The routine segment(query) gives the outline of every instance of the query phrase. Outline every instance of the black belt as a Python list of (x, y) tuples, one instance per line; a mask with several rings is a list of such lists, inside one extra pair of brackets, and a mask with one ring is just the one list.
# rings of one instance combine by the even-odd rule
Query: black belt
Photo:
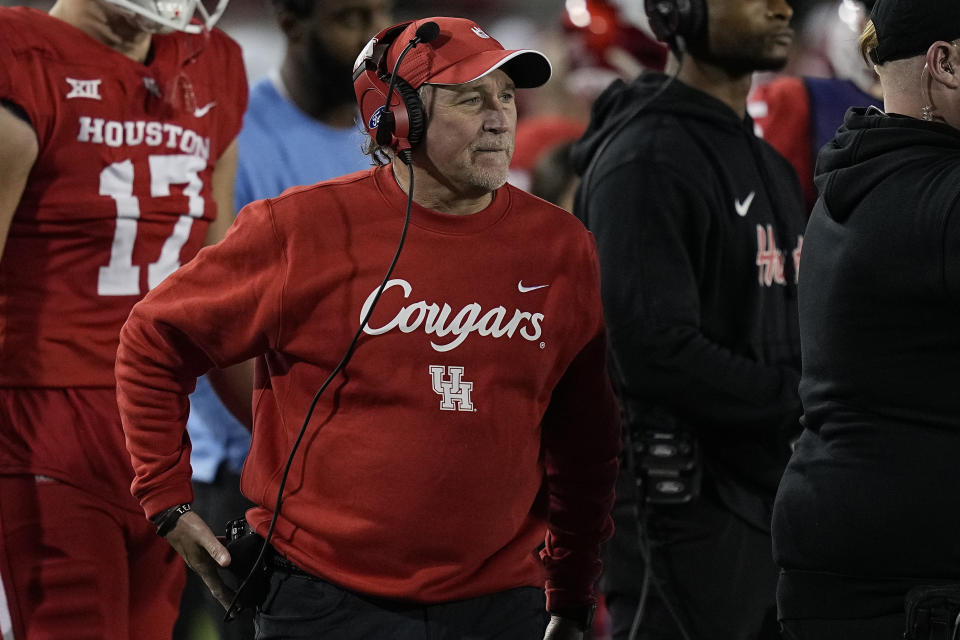
[(269, 553), (269, 558), (267, 562), (268, 566), (292, 575), (297, 575), (313, 579), (319, 579), (318, 577), (302, 569), (288, 559), (276, 552)]

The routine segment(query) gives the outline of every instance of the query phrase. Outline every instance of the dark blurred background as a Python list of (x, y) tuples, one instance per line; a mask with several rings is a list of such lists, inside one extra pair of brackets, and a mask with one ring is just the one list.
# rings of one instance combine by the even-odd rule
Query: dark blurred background
[[(567, 8), (584, 0), (397, 0), (394, 5), (397, 20), (434, 15), (447, 15), (471, 18), (479, 23), (508, 47), (535, 47), (539, 43), (530, 41), (544, 31), (561, 24)], [(253, 80), (264, 75), (282, 55), (281, 40), (274, 24), (269, 0), (233, 0), (219, 25), (243, 45), (249, 74)], [(803, 39), (816, 36), (808, 25), (817, 8), (836, 4), (830, 0), (795, 0), (793, 4), (795, 11), (794, 22)], [(52, 6), (54, 0), (34, 0), (22, 1), (0, 0), (0, 6), (26, 5), (45, 10)], [(643, 0), (616, 0), (623, 14), (642, 10)]]

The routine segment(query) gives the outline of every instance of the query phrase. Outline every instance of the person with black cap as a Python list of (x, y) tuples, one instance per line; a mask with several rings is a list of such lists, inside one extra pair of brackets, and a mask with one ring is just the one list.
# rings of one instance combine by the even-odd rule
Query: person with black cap
[(615, 82), (597, 101), (587, 135), (574, 147), (574, 160), (583, 176), (574, 211), (597, 238), (615, 385), (619, 392), (629, 444), (614, 512), (616, 531), (608, 549), (602, 586), (611, 615), (614, 639), (751, 640), (779, 638), (775, 605), (776, 571), (770, 551), (770, 512), (780, 476), (789, 456), (789, 441), (798, 434), (800, 350), (796, 311), (795, 273), (802, 253), (804, 214), (800, 184), (787, 161), (756, 135), (745, 105), (754, 71), (782, 68), (792, 41), (791, 8), (785, 0), (698, 0), (694, 2), (649, 1), (646, 5), (653, 29), (680, 56), (668, 67), (675, 74), (646, 73), (630, 85)]
[(255, 598), (257, 638), (475, 638), (576, 640), (589, 628), (602, 542), (608, 537), (619, 446), (619, 419), (605, 365), (605, 338), (595, 248), (590, 234), (568, 213), (506, 184), (516, 124), (515, 89), (540, 86), (550, 78), (550, 62), (538, 51), (505, 49), (471, 20), (441, 17), (393, 25), (376, 36), (358, 57), (354, 77), (360, 110), (381, 166), (252, 203), (242, 210), (229, 235), (136, 305), (124, 328), (117, 363), (118, 401), (137, 477), (132, 490), (167, 539), (201, 575), (225, 608), (233, 595), (216, 570), (231, 563), (230, 553), (190, 509), (189, 442), (183, 438), (187, 396), (197, 376), (212, 367), (258, 358), (252, 446), (243, 471), (242, 490), (255, 504), (245, 519), (268, 543), (265, 589)]
[(799, 283), (799, 305), (803, 366), (800, 388), (805, 426), (779, 488), (773, 519), (775, 560), (782, 569), (778, 587), (779, 617), (790, 640), (854, 640), (956, 638), (955, 621), (960, 610), (959, 496), (960, 422), (960, 209), (960, 3), (937, 0), (878, 0), (861, 39), (861, 48), (877, 67), (884, 95), (884, 108), (852, 108), (833, 141), (819, 153), (816, 180), (821, 193), (808, 224)]

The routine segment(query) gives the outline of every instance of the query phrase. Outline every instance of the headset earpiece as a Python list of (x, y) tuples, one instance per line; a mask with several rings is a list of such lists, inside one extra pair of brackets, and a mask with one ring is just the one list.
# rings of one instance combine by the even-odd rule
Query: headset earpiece
[(705, 31), (707, 13), (706, 0), (645, 0), (645, 8), (651, 29), (658, 39), (669, 44), (676, 54), (678, 50), (677, 41), (679, 37), (687, 41), (701, 37)]
[(411, 22), (406, 22), (384, 30), (371, 40), (358, 59), (354, 72), (354, 87), (364, 126), (373, 138), (382, 146), (391, 148), (396, 153), (413, 148), (423, 137), (426, 124), (425, 110), (416, 90), (400, 76), (396, 78), (389, 108), (385, 105), (391, 79), (391, 70), (387, 68), (387, 52), (396, 39)]
[(419, 144), (423, 138), (426, 127), (426, 113), (425, 108), (418, 92), (403, 79), (398, 77), (395, 83), (395, 90), (402, 97), (407, 124), (406, 138), (411, 148)]

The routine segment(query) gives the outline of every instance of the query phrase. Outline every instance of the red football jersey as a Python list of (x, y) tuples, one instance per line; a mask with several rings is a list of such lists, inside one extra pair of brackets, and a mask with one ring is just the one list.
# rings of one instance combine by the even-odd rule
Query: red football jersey
[(134, 303), (199, 250), (216, 209), (211, 190), (211, 175), (217, 160), (239, 131), (247, 99), (246, 77), (239, 46), (219, 30), (197, 36), (177, 32), (153, 37), (151, 54), (146, 64), (137, 63), (64, 22), (39, 11), (21, 7), (0, 9), (0, 101), (20, 109), (32, 124), (39, 142), (39, 154), (11, 226), (0, 268), (0, 387), (112, 387), (114, 362), (120, 328)]
[(790, 162), (796, 173), (803, 189), (808, 214), (816, 199), (816, 189), (813, 182), (813, 173), (816, 150), (812, 146), (810, 101), (802, 78), (784, 77), (759, 87), (751, 94), (748, 104), (748, 109), (754, 121), (758, 136), (762, 137)]

